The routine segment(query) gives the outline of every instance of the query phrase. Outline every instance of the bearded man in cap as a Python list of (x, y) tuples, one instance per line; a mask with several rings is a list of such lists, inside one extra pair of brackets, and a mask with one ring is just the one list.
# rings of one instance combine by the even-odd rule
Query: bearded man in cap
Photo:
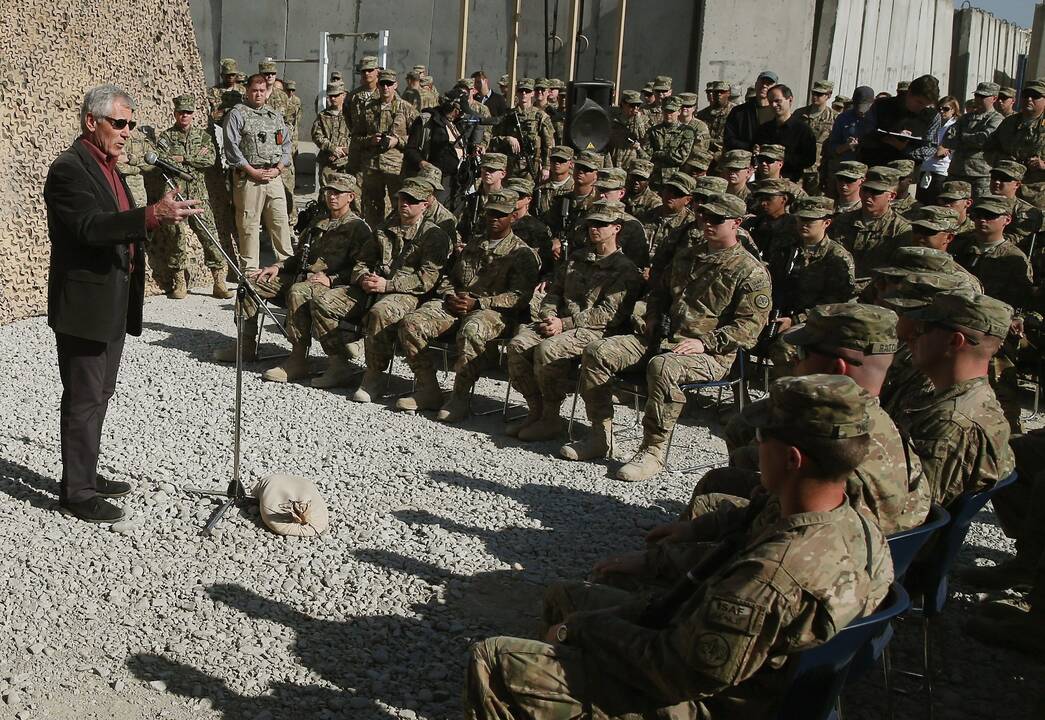
[(1045, 209), (1045, 77), (1025, 82), (1021, 95), (1020, 111), (1002, 121), (995, 132), (988, 139), (985, 149), (989, 158), (995, 163), (1000, 160), (1012, 160), (1023, 164), (1027, 169), (1020, 190), (1020, 196), (1040, 209)]
[(234, 58), (222, 58), (220, 65), (221, 82), (208, 89), (208, 102), (211, 119), (219, 126), (229, 108), (223, 98), (225, 93), (231, 91), (238, 92), (242, 96), (246, 89), (239, 81), (239, 71), (238, 64)]

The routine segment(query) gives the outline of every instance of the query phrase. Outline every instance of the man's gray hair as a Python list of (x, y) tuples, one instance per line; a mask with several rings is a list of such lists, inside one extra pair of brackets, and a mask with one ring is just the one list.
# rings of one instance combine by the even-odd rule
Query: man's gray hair
[(113, 111), (114, 106), (117, 102), (127, 105), (132, 111), (136, 107), (133, 98), (119, 86), (112, 84), (104, 84), (89, 89), (85, 95), (80, 110), (81, 130), (86, 131), (86, 117), (88, 113), (97, 118), (109, 116)]

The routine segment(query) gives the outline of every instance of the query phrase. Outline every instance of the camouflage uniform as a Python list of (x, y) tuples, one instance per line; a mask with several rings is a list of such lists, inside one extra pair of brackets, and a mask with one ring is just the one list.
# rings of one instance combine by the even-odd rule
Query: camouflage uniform
[(911, 225), (891, 209), (879, 218), (865, 218), (862, 208), (837, 217), (831, 228), (831, 235), (850, 252), (853, 258), (857, 278), (867, 278), (873, 269), (889, 264), (895, 250), (911, 243)]
[[(669, 214), (667, 205), (660, 205), (641, 216), (640, 221), (643, 225), (650, 257), (654, 256), (659, 245), (669, 236), (676, 232), (680, 228), (694, 222), (697, 216), (688, 205), (679, 212)], [(669, 174), (664, 183), (664, 187), (670, 187), (684, 196), (688, 196), (692, 194), (695, 184), (691, 177), (681, 172)], [(651, 264), (647, 261), (646, 265)]]
[[(300, 137), (300, 124), (302, 112), (302, 103), (301, 99), (296, 93), (292, 94), (288, 93), (288, 99), (287, 103), (288, 111), (288, 115), (287, 120), (292, 132), (293, 142), (293, 152), (297, 154), (297, 148)], [(294, 83), (291, 81), (285, 81), (285, 86), (288, 90), (292, 90)]]
[[(241, 102), (246, 90), (245, 86), (234, 79), (231, 85), (216, 84), (208, 89), (208, 105), (211, 120), (216, 124), (220, 125), (226, 112), (236, 103)], [(234, 58), (222, 58), (220, 73), (223, 79), (229, 76), (238, 76), (238, 65)], [(231, 105), (225, 102), (224, 96), (229, 90), (240, 94), (241, 98)]]
[[(679, 169), (691, 155), (695, 140), (695, 134), (693, 128), (678, 122), (672, 123), (660, 122), (651, 128), (648, 132), (644, 149), (640, 153), (640, 157), (650, 159), (654, 165), (654, 171), (650, 181), (655, 185), (659, 183), (666, 170)], [(669, 107), (675, 107), (679, 104), (677, 100), (673, 103), (669, 103)], [(671, 101), (671, 96), (665, 100)]]
[(709, 149), (716, 153), (721, 152), (723, 144), (724, 130), (726, 119), (733, 108), (733, 104), (729, 104), (724, 108), (715, 108), (711, 106), (706, 107), (696, 113), (695, 117), (704, 122), (708, 128), (710, 140)]
[(472, 645), (465, 692), (465, 717), (471, 720), (515, 717), (550, 718), (767, 718), (786, 691), (790, 675), (780, 671), (789, 656), (825, 642), (854, 619), (873, 612), (886, 595), (894, 574), (888, 547), (880, 531), (845, 503), (832, 511), (798, 513), (772, 522), (712, 568), (697, 590), (663, 618), (663, 627), (652, 628), (638, 624), (649, 598), (587, 583), (558, 584), (547, 591), (542, 621), (549, 626), (565, 621), (564, 635), (558, 645), (505, 637), (489, 639)]
[[(610, 131), (609, 152), (611, 163), (616, 167), (627, 169), (630, 163), (638, 157), (638, 153), (628, 140), (629, 136), (641, 144), (647, 136), (649, 125), (648, 119), (645, 113), (637, 112), (631, 118), (623, 119), (617, 115)], [(637, 92), (625, 90), (622, 94), (622, 101), (634, 105), (641, 104), (641, 98)]]
[[(640, 217), (649, 211), (661, 205), (662, 201), (658, 192), (652, 189), (647, 182), (646, 188), (638, 196), (632, 196), (629, 191), (623, 199), (626, 211), (633, 215)], [(630, 163), (625, 169), (629, 176), (634, 175), (649, 181), (653, 171), (653, 164), (648, 160), (637, 158)]]
[[(1040, 209), (1045, 210), (1045, 169), (1030, 169), (1028, 163), (1032, 157), (1045, 158), (1045, 113), (1036, 118), (1026, 119), (1022, 113), (1015, 113), (1002, 121), (995, 131), (988, 139), (984, 148), (987, 157), (994, 165), (1000, 160), (1012, 160), (1028, 166), (1019, 194), (1024, 199)], [(1027, 84), (1040, 86), (1039, 92), (1045, 93), (1045, 83), (1038, 81)]]
[[(174, 271), (189, 269), (188, 246), (187, 242), (190, 229), (196, 236), (202, 248), (206, 266), (212, 270), (226, 269), (225, 259), (210, 238), (217, 240), (218, 236), (204, 174), (215, 166), (217, 159), (217, 150), (212, 135), (200, 128), (192, 125), (185, 133), (173, 125), (157, 137), (156, 146), (161, 158), (185, 169), (193, 178), (188, 181), (172, 177), (180, 192), (187, 198), (197, 200), (204, 213), (187, 222), (161, 226), (161, 231), (170, 238), (171, 252), (167, 260), (168, 268)], [(194, 100), (189, 96), (181, 96), (175, 99), (175, 108), (194, 109)]]
[[(948, 171), (948, 178), (955, 181), (966, 181), (972, 186), (973, 197), (977, 198), (990, 192), (990, 164), (985, 155), (986, 146), (989, 138), (999, 127), (1004, 117), (998, 112), (993, 109), (978, 113), (972, 112), (963, 115), (946, 131), (941, 146), (952, 150), (951, 159)], [(994, 95), (999, 87), (993, 83), (979, 83), (976, 94), (990, 93), (991, 89), (984, 86), (993, 86)]]
[[(816, 160), (813, 166), (804, 170), (802, 176), (802, 184), (805, 191), (811, 195), (820, 195), (821, 158), (824, 142), (828, 139), (838, 114), (828, 104), (823, 108), (818, 108), (814, 105), (809, 105), (798, 109), (793, 113), (802, 122), (809, 126), (816, 140)], [(833, 92), (833, 84), (823, 81), (814, 82), (813, 90), (820, 92)]]
[[(402, 182), (400, 177), (409, 127), (417, 116), (413, 107), (396, 94), (389, 103), (384, 103), (378, 94), (366, 104), (352, 129), (353, 143), (358, 145), (363, 178), (362, 182), (364, 218), (373, 225), (379, 224), (386, 215)], [(371, 144), (369, 137), (383, 133), (395, 137), (397, 145), (384, 150), (378, 145)], [(382, 80), (395, 79), (394, 73), (386, 70), (380, 76)]]
[(149, 204), (144, 179), (144, 173), (152, 170), (153, 166), (146, 163), (144, 158), (147, 153), (154, 150), (153, 144), (140, 130), (133, 133), (125, 145), (123, 151), (126, 156), (126, 162), (117, 162), (116, 167), (118, 173), (125, 178), (136, 208), (145, 207)]
[[(379, 90), (376, 81), (373, 90), (362, 85), (355, 87), (346, 99), (343, 107), (348, 127), (352, 130), (361, 117), (366, 106), (373, 98), (379, 97)], [(357, 66), (357, 71), (370, 70), (375, 70), (379, 69), (377, 57), (367, 55), (362, 57)]]
[[(810, 308), (820, 304), (847, 302), (855, 296), (855, 273), (852, 257), (840, 244), (826, 236), (817, 244), (807, 245), (794, 235), (788, 243), (771, 246), (765, 254), (764, 258), (778, 294), (786, 304), (786, 316), (792, 318), (795, 324), (805, 322), (806, 314)], [(796, 259), (791, 273), (786, 273), (792, 257)]]
[(1033, 285), (1031, 268), (1028, 258), (1014, 243), (1007, 239), (988, 247), (979, 245), (974, 234), (956, 238), (948, 249), (958, 263), (979, 279), (982, 284), (984, 294), (997, 298), (1016, 307), (1024, 307), (1030, 299)]
[[(548, 114), (541, 109), (532, 106), (524, 109), (520, 106), (504, 115), (494, 127), (493, 134), (493, 141), (509, 158), (509, 176), (527, 175), (539, 179), (541, 170), (549, 166), (550, 154), (555, 142), (553, 123)], [(502, 138), (516, 137), (522, 146), (525, 137), (531, 146), (534, 158), (526, 157), (521, 146), (519, 153), (514, 153), (507, 141)], [(518, 83), (519, 87), (526, 86), (528, 81), (530, 89), (533, 89), (533, 80), (524, 77)], [(530, 168), (529, 164), (532, 158), (536, 160), (537, 168)], [(519, 135), (520, 126), (524, 135)]]
[[(289, 95), (279, 87), (273, 87), (266, 104), (281, 115), (289, 132), (293, 143), (297, 136), (297, 132), (291, 121), (292, 108)], [(296, 178), (294, 163), (292, 162), (281, 171), (281, 179), (285, 188), (286, 196), (288, 217), (295, 218), (294, 205), (294, 197)]]
[[(529, 296), (537, 282), (539, 262), (536, 253), (511, 231), (505, 238), (493, 242), (479, 236), (470, 240), (436, 288), (435, 294), (440, 298), (457, 293), (467, 293), (477, 299), (478, 307), (463, 317), (458, 317), (448, 312), (442, 299), (430, 301), (406, 316), (399, 325), (398, 338), (406, 360), (419, 381), (423, 378), (434, 380), (434, 368), (429, 355), (424, 352), (429, 342), (455, 329), (456, 357), (454, 363), (454, 393), (465, 398), (479, 376), (478, 360), (485, 350), (488, 342), (498, 337), (507, 329), (513, 327), (518, 312), (528, 304)], [(516, 195), (510, 192), (495, 193), (495, 198)]]
[[(351, 133), (342, 111), (329, 106), (317, 115), (311, 127), (311, 139), (318, 147), (317, 163), (319, 167), (321, 180), (327, 172), (349, 173), (349, 150), (351, 142)], [(327, 89), (327, 96), (344, 91), (344, 85), (331, 83)], [(340, 147), (344, 154), (339, 157), (334, 155), (335, 150)]]

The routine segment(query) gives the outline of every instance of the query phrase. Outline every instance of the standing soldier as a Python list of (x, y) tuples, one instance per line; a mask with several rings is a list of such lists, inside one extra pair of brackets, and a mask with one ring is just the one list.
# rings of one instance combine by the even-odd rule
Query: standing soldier
[(816, 140), (816, 160), (813, 166), (804, 171), (801, 179), (804, 190), (810, 195), (820, 195), (820, 169), (821, 157), (824, 143), (830, 135), (837, 113), (830, 107), (830, 100), (834, 87), (832, 82), (825, 80), (819, 80), (814, 82), (812, 90), (812, 103), (797, 110), (795, 116), (810, 127)]
[(993, 108), (1000, 86), (995, 82), (980, 82), (974, 92), (974, 110), (963, 115), (947, 130), (941, 146), (952, 151), (948, 174), (949, 179), (968, 182), (972, 186), (974, 199), (990, 193), (990, 163), (984, 155), (989, 138), (999, 127), (1004, 117)]
[(694, 140), (693, 151), (705, 151), (709, 149), (711, 141), (710, 131), (705, 122), (695, 116), (696, 107), (698, 99), (696, 93), (680, 93), (678, 96), (681, 102), (679, 118), (680, 123), (691, 126), (694, 131)]
[[(350, 129), (354, 128), (357, 120), (362, 114), (365, 107), (370, 100), (378, 95), (378, 75), (380, 70), (377, 57), (365, 55), (356, 66), (360, 79), (360, 83), (349, 95), (343, 106), (347, 123)], [(358, 164), (358, 157), (355, 162), (350, 163), (355, 171)]]
[(291, 162), (281, 168), (281, 179), (285, 189), (287, 211), (288, 217), (294, 217), (294, 195), (296, 180), (293, 159), (293, 140), (296, 134), (290, 122), (291, 106), (290, 99), (286, 92), (276, 83), (277, 77), (277, 65), (272, 58), (266, 58), (259, 62), (258, 71), (265, 79), (267, 85), (268, 95), (266, 102), (268, 106), (280, 113), (290, 135), (291, 145)]
[(233, 171), (233, 202), (235, 206), (241, 264), (244, 271), (259, 269), (259, 251), (260, 225), (264, 221), (278, 262), (292, 255), (292, 234), (287, 211), (286, 196), (280, 178), (283, 168), (291, 163), (291, 137), (281, 114), (265, 104), (268, 93), (265, 77), (256, 73), (248, 81), (244, 102), (234, 107), (225, 119), (223, 149), (228, 165)]
[(641, 112), (642, 102), (640, 94), (633, 90), (626, 90), (621, 93), (620, 105), (613, 118), (608, 148), (612, 164), (616, 167), (627, 169), (630, 162), (638, 157), (637, 147), (643, 142), (649, 129), (649, 124), (645, 113)]
[[(555, 143), (552, 122), (547, 113), (533, 106), (534, 79), (522, 77), (517, 83), (517, 106), (501, 119), (494, 129), (494, 144), (499, 143), (502, 152), (506, 153), (510, 159), (509, 175), (528, 175), (536, 181), (548, 180), (550, 153)], [(524, 142), (529, 147), (524, 151)]]
[(421, 112), (423, 108), (422, 94), (420, 81), (422, 76), (415, 70), (411, 70), (406, 75), (407, 86), (401, 95), (403, 99), (412, 104), (417, 112)]
[(296, 157), (300, 130), (300, 123), (302, 111), (302, 103), (300, 98), (296, 92), (296, 81), (292, 80), (284, 80), (284, 88), (288, 98), (288, 112), (287, 121), (292, 131), (293, 145), (293, 153)]
[(189, 264), (187, 240), (190, 226), (201, 244), (206, 266), (210, 270), (213, 280), (212, 296), (221, 299), (231, 298), (232, 294), (225, 286), (226, 264), (223, 256), (215, 245), (218, 235), (203, 173), (214, 167), (218, 154), (213, 138), (204, 129), (194, 126), (195, 98), (190, 94), (183, 94), (173, 99), (175, 124), (159, 135), (156, 144), (161, 158), (182, 168), (193, 177), (189, 181), (173, 178), (184, 197), (196, 200), (204, 212), (191, 223), (164, 226), (162, 231), (172, 233), (172, 251), (167, 261), (173, 280), (167, 296), (173, 299), (184, 299), (187, 294), (187, 279)]
[(232, 58), (222, 58), (221, 63), (221, 82), (211, 87), (208, 93), (208, 102), (211, 120), (220, 125), (229, 108), (223, 101), (223, 94), (230, 90), (239, 92), (242, 96), (246, 89), (239, 81), (239, 69), (236, 60)]
[(1021, 96), (1021, 108), (1019, 112), (1003, 120), (996, 131), (987, 141), (986, 150), (989, 158), (995, 163), (1000, 160), (1013, 160), (1022, 164), (1027, 168), (1020, 190), (1020, 197), (1034, 205), (1039, 209), (1045, 210), (1045, 78), (1025, 82)]
[(437, 106), (439, 102), (439, 95), (438, 91), (434, 85), (434, 78), (426, 73), (422, 75), (420, 80), (422, 109), (427, 109)]
[(696, 113), (695, 117), (707, 124), (711, 140), (709, 149), (716, 154), (722, 151), (724, 130), (726, 119), (733, 107), (730, 98), (730, 84), (723, 81), (712, 81), (707, 83), (705, 92), (709, 105)]
[(329, 83), (326, 89), (327, 107), (316, 118), (311, 129), (311, 138), (318, 148), (317, 162), (320, 170), (320, 181), (329, 172), (344, 173), (348, 171), (350, 138), (350, 132), (344, 117), (343, 108), (346, 97), (346, 89), (342, 82), (337, 81)]
[(662, 121), (648, 131), (645, 148), (639, 151), (641, 156), (651, 159), (655, 167), (651, 180), (654, 187), (658, 187), (661, 179), (667, 170), (680, 169), (692, 152), (695, 136), (693, 128), (679, 123), (679, 113), (682, 101), (677, 97), (669, 96), (662, 101)]
[(401, 184), (401, 172), (408, 131), (416, 116), (413, 106), (401, 98), (396, 91), (398, 86), (396, 71), (386, 69), (379, 72), (378, 94), (367, 103), (352, 129), (353, 143), (360, 146), (359, 154), (363, 176), (362, 186), (364, 219), (373, 227), (380, 226)]

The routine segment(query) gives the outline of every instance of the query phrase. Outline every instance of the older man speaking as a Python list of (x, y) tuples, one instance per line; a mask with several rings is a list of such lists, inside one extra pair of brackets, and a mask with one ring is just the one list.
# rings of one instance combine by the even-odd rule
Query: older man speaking
[(176, 223), (203, 212), (193, 200), (177, 201), (173, 190), (151, 206), (136, 208), (126, 185), (115, 166), (135, 126), (133, 99), (116, 85), (102, 85), (87, 91), (80, 110), (81, 136), (50, 165), (44, 189), (51, 246), (48, 288), (48, 321), (56, 336), (58, 364), (63, 387), (60, 415), (62, 470), (59, 502), (63, 512), (89, 522), (112, 523), (124, 518), (124, 509), (103, 499), (130, 493), (130, 484), (97, 476), (101, 431), (108, 404), (114, 390), (126, 333), (141, 335), (145, 261), (142, 244), (147, 232), (165, 223)]

